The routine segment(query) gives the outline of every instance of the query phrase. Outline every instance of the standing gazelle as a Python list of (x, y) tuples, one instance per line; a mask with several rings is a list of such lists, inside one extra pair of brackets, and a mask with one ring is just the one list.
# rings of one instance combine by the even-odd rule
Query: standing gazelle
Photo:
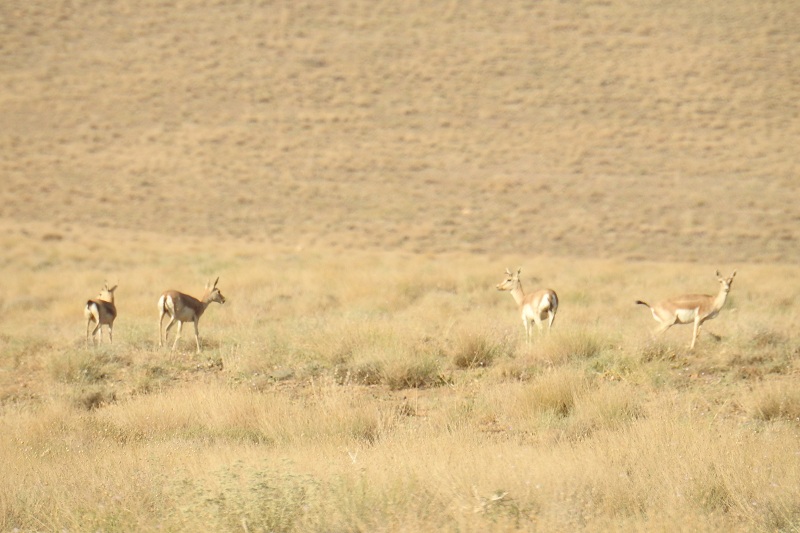
[[(219, 279), (218, 277), (212, 286), (208, 281), (201, 301), (196, 298), (174, 290), (165, 291), (161, 296), (158, 302), (160, 316), (159, 327), (159, 346), (166, 342), (169, 330), (178, 321), (178, 330), (172, 348), (174, 350), (180, 337), (183, 323), (193, 321), (198, 354), (200, 350), (198, 323), (200, 318), (210, 303), (215, 302), (223, 304), (227, 301), (216, 286)], [(164, 331), (162, 340), (162, 327), (165, 314), (170, 315), (170, 320)]]
[(509, 291), (519, 307), (526, 334), (526, 342), (530, 346), (532, 331), (532, 322), (535, 323), (540, 332), (544, 332), (542, 322), (547, 319), (547, 329), (549, 333), (558, 308), (558, 297), (552, 289), (542, 289), (526, 295), (523, 290), (520, 279), (521, 268), (518, 268), (517, 272), (513, 273), (508, 269), (506, 269), (507, 278), (496, 286), (497, 290), (504, 291)]
[(703, 294), (691, 294), (683, 295), (661, 301), (652, 306), (641, 300), (637, 300), (636, 304), (646, 305), (650, 309), (655, 320), (661, 324), (655, 334), (661, 334), (675, 324), (685, 324), (694, 323), (694, 328), (690, 349), (694, 348), (700, 329), (705, 321), (716, 317), (726, 302), (736, 271), (735, 269), (729, 278), (720, 277), (720, 271), (715, 271), (720, 285), (719, 293), (715, 296)]
[(117, 288), (117, 284), (113, 287), (109, 288), (106, 281), (103, 288), (96, 299), (88, 300), (84, 308), (84, 315), (87, 320), (86, 333), (86, 345), (89, 345), (90, 334), (89, 330), (92, 323), (97, 323), (91, 334), (92, 342), (95, 343), (95, 337), (98, 332), (100, 337), (99, 341), (102, 343), (102, 326), (107, 325), (109, 329), (109, 337), (110, 343), (113, 343), (113, 323), (117, 315), (117, 311), (114, 301), (114, 292)]

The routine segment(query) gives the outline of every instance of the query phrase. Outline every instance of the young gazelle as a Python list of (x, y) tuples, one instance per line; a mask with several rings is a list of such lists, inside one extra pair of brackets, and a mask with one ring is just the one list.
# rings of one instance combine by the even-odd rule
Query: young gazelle
[[(196, 298), (174, 290), (165, 291), (161, 296), (158, 302), (160, 316), (159, 327), (159, 346), (166, 342), (169, 330), (178, 321), (178, 330), (172, 348), (174, 350), (180, 337), (183, 323), (191, 321), (194, 323), (195, 336), (198, 354), (200, 350), (198, 324), (199, 320), (210, 303), (217, 302), (222, 304), (226, 301), (224, 297), (216, 286), (219, 278), (212, 285), (207, 282), (202, 300)], [(170, 320), (165, 329), (162, 342), (162, 327), (165, 314), (170, 315)]]
[(652, 306), (638, 299), (635, 303), (649, 307), (655, 320), (662, 325), (656, 330), (656, 334), (661, 334), (675, 324), (695, 324), (690, 349), (694, 348), (701, 327), (705, 321), (716, 317), (726, 302), (736, 271), (735, 269), (729, 278), (722, 278), (717, 270), (716, 275), (720, 284), (720, 291), (716, 296), (701, 294), (688, 294), (661, 301)]
[(549, 289), (543, 289), (527, 295), (523, 291), (520, 279), (521, 268), (518, 268), (517, 272), (512, 274), (510, 270), (506, 269), (506, 279), (496, 286), (497, 290), (504, 291), (509, 291), (519, 307), (526, 334), (527, 344), (530, 345), (532, 333), (532, 322), (535, 323), (540, 332), (544, 332), (542, 322), (547, 319), (547, 331), (549, 332), (555, 317), (558, 307), (558, 298), (555, 292)]
[(117, 312), (114, 301), (114, 292), (117, 287), (117, 285), (109, 289), (107, 281), (96, 299), (88, 300), (84, 308), (84, 315), (87, 320), (86, 333), (86, 345), (89, 345), (90, 334), (89, 330), (92, 323), (97, 323), (91, 334), (92, 341), (95, 342), (95, 336), (99, 331), (100, 337), (99, 341), (102, 342), (102, 326), (107, 325), (109, 329), (109, 340), (113, 344), (113, 323), (117, 315)]

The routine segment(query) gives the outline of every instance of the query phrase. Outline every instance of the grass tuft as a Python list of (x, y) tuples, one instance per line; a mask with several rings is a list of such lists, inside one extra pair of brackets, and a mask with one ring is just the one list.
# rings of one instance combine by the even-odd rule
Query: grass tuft
[(424, 388), (437, 387), (446, 384), (449, 380), (444, 374), (438, 360), (430, 356), (424, 356), (417, 360), (394, 360), (387, 363), (384, 369), (384, 382), (392, 390), (397, 390), (411, 388)]
[(757, 349), (772, 348), (786, 345), (789, 342), (786, 336), (776, 331), (764, 328), (762, 328), (755, 331), (752, 335), (750, 341), (751, 346)]
[(116, 400), (116, 392), (103, 389), (92, 389), (80, 392), (75, 399), (76, 406), (84, 409), (90, 411), (115, 402)]
[(596, 388), (578, 399), (574, 411), (574, 419), (571, 424), (572, 432), (576, 435), (584, 437), (599, 429), (615, 429), (644, 416), (644, 410), (639, 400), (631, 387), (621, 383)]
[(760, 392), (756, 393), (755, 400), (751, 412), (753, 417), (761, 420), (768, 421), (782, 419), (796, 422), (800, 422), (800, 392), (794, 384), (772, 384), (763, 388)]
[(568, 367), (564, 367), (542, 375), (535, 379), (524, 394), (524, 402), (537, 412), (550, 412), (562, 417), (569, 415), (573, 410), (579, 397), (583, 396), (590, 389), (590, 382), (582, 372)]
[(555, 333), (534, 345), (532, 351), (541, 359), (556, 365), (563, 364), (570, 361), (591, 359), (601, 354), (610, 343), (601, 333), (584, 330)]
[(334, 370), (334, 374), (336, 381), (340, 384), (353, 383), (363, 385), (378, 385), (384, 381), (384, 366), (382, 361), (376, 360), (362, 361), (348, 365), (339, 365)]
[(659, 339), (653, 339), (645, 342), (638, 350), (641, 355), (641, 360), (644, 362), (667, 361), (674, 361), (679, 355), (675, 346)]
[(511, 346), (508, 338), (494, 338), (492, 334), (474, 333), (468, 333), (458, 337), (454, 344), (451, 355), (451, 359), (454, 366), (461, 369), (488, 367), (499, 358), (511, 355)]

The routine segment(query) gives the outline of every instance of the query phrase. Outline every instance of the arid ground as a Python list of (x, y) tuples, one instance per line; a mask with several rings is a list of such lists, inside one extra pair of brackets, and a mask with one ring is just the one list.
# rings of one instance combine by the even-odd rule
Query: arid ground
[[(14, 531), (511, 531), (684, 530), (793, 531), (800, 529), (800, 166), (800, 11), (794, 1), (598, 1), (114, 0), (106, 2), (9, 0), (0, 4), (0, 528)], [(656, 322), (635, 302), (687, 292), (715, 293), (715, 271), (738, 273), (725, 309), (706, 327), (723, 338), (701, 336), (696, 351), (688, 351), (691, 327), (681, 326), (651, 340)], [(205, 282), (218, 276), (227, 304), (212, 304), (199, 324), (204, 351), (195, 355), (191, 323), (174, 352), (158, 347), (156, 300), (169, 287), (200, 296)], [(511, 297), (494, 290), (507, 267), (523, 266), (524, 288), (553, 287), (562, 299), (553, 334), (528, 349)], [(86, 348), (82, 305), (107, 281), (118, 286), (114, 344)]]
[(45, 221), (66, 237), (87, 226), (258, 241), (293, 246), (329, 245), (382, 251), (508, 253), (707, 262), (798, 262), (800, 215), (797, 148), (800, 137), (800, 13), (792, 2), (457, 2), (421, 2), (5, 2), (2, 9), (1, 165), (0, 217), (13, 221)]

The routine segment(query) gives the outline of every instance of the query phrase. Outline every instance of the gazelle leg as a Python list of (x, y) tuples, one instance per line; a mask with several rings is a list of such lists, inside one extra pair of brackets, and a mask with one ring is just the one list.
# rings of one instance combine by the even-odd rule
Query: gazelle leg
[(531, 326), (530, 322), (527, 317), (523, 316), (523, 324), (525, 329), (526, 337), (526, 345), (530, 345), (531, 330)]
[(164, 343), (166, 344), (168, 341), (168, 334), (169, 330), (173, 327), (176, 321), (174, 317), (170, 317), (170, 320), (167, 325), (164, 331)]
[(697, 338), (699, 332), (700, 324), (700, 320), (699, 316), (697, 317), (696, 317), (694, 321), (693, 334), (692, 341), (690, 346), (690, 350), (694, 349)]
[(658, 336), (663, 334), (665, 332), (673, 325), (674, 325), (674, 322), (671, 323), (663, 322), (656, 330), (654, 333), (654, 336)]
[(197, 353), (200, 353), (201, 349), (200, 349), (198, 324), (199, 320), (196, 316), (193, 322), (194, 322), (195, 340), (196, 338)]
[[(182, 330), (183, 323), (182, 321), (178, 321), (178, 328), (174, 342), (172, 348), (173, 352), (175, 350), (177, 343), (180, 338)], [(169, 326), (168, 324), (168, 328), (169, 330)]]
[(102, 343), (102, 334), (101, 325), (99, 321), (98, 321), (96, 326), (93, 330), (91, 335), (93, 342), (93, 344), (95, 344), (96, 338), (98, 331), (100, 331), (100, 343)]
[(535, 315), (533, 319), (539, 333), (540, 338), (543, 334), (543, 326), (542, 321), (540, 316), (536, 315)]
[(89, 346), (90, 330), (92, 320), (91, 317), (88, 321), (87, 319), (86, 336), (86, 344), (87, 348)]
[[(162, 310), (160, 313), (159, 322), (159, 347), (163, 347), (162, 337), (163, 323), (163, 319), (166, 313)], [(165, 338), (164, 341), (166, 340)]]
[(113, 323), (109, 324), (109, 340), (110, 344), (113, 344)]

